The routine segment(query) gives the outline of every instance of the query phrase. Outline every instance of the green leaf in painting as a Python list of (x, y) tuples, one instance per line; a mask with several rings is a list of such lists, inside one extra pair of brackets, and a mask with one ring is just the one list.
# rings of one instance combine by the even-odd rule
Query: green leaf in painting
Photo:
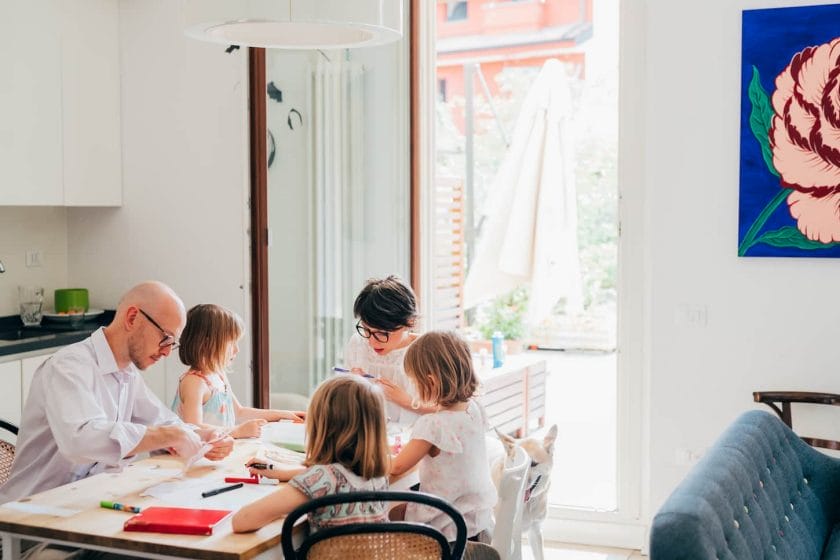
[(763, 158), (770, 172), (779, 177), (779, 175), (773, 163), (772, 152), (769, 142), (769, 130), (770, 130), (774, 113), (767, 93), (761, 84), (759, 73), (756, 67), (753, 65), (753, 75), (748, 88), (748, 95), (751, 102), (751, 110), (749, 122), (751, 130), (759, 143), (761, 148)]
[(824, 243), (808, 239), (795, 227), (788, 226), (772, 231), (768, 231), (756, 240), (755, 244), (762, 243), (777, 247), (787, 247), (796, 248), (804, 250), (812, 250), (825, 249), (837, 246), (838, 242)]

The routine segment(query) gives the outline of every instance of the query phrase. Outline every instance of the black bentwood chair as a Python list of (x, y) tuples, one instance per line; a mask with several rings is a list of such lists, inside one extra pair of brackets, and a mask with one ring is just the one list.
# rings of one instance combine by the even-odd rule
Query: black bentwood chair
[[(285, 559), (334, 560), (461, 560), (466, 542), (466, 526), (462, 515), (447, 502), (435, 496), (419, 492), (365, 491), (330, 495), (315, 499), (297, 508), (290, 513), (283, 524), (281, 541)], [(456, 539), (452, 545), (440, 531), (428, 525), (406, 521), (355, 523), (320, 529), (306, 537), (296, 550), (293, 543), (293, 527), (300, 518), (317, 509), (340, 504), (371, 501), (384, 502), (406, 502), (417, 503), (438, 509), (452, 519), (456, 528)]]

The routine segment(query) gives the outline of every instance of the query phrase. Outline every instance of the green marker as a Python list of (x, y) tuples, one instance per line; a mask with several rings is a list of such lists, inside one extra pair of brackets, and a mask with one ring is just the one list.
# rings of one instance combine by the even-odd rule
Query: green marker
[(135, 506), (131, 506), (125, 505), (119, 503), (108, 501), (100, 501), (100, 507), (104, 508), (109, 509), (134, 513), (140, 513), (141, 508)]

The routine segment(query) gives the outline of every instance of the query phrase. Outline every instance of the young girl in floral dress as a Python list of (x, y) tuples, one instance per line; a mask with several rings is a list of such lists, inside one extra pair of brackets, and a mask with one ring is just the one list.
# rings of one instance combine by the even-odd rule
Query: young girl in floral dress
[[(360, 376), (344, 375), (327, 379), (316, 389), (307, 412), (306, 439), (306, 456), (303, 466), (290, 466), (268, 462), (266, 469), (250, 467), (250, 473), (290, 482), (277, 491), (239, 510), (232, 519), (234, 532), (250, 532), (285, 516), (295, 508), (314, 498), (333, 494), (360, 491), (382, 491), (388, 488), (387, 478), (389, 461), (382, 390), (375, 384)], [(386, 505), (381, 502), (363, 502), (320, 508), (309, 515), (310, 527), (314, 529), (349, 523), (387, 521)], [(266, 463), (265, 459), (252, 458), (246, 464)]]

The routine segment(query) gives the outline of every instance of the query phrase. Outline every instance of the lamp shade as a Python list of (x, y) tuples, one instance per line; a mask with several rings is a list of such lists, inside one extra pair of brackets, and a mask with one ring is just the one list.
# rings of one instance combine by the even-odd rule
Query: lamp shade
[(185, 31), (188, 36), (195, 39), (229, 45), (293, 50), (354, 48), (375, 46), (397, 41), (402, 37), (403, 16), (402, 9), (403, 0), (275, 0), (263, 2), (263, 7), (236, 18), (205, 21), (191, 25)]

